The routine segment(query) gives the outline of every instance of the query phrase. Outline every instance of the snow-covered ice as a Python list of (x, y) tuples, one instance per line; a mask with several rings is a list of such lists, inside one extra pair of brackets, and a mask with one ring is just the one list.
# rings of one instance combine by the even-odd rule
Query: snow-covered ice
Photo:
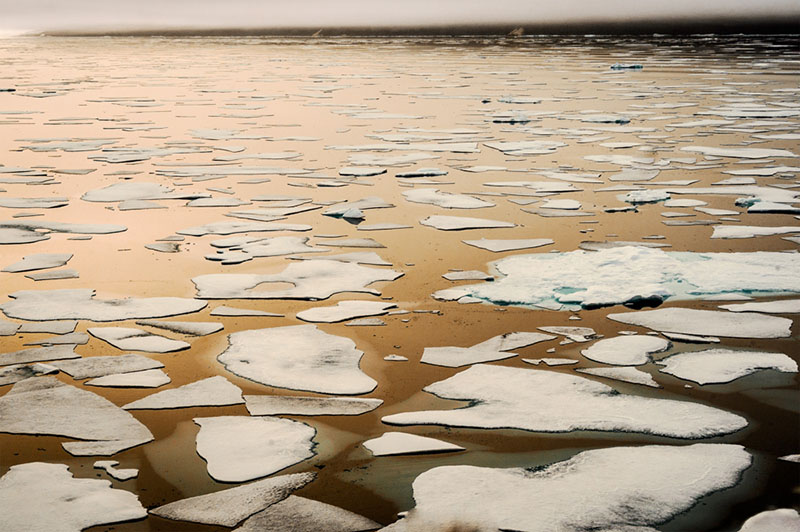
[(699, 351), (695, 351), (679, 353), (669, 356), (656, 362), (664, 367), (659, 371), (684, 379), (692, 381), (702, 385), (711, 384), (723, 384), (759, 371), (768, 369), (788, 373), (798, 373), (798, 364), (785, 354), (780, 353), (756, 351), (736, 350), (718, 348)]
[(141, 329), (124, 327), (93, 327), (86, 329), (91, 335), (106, 342), (115, 347), (122, 350), (138, 351), (156, 353), (167, 353), (184, 350), (189, 348), (190, 344), (180, 341), (149, 333)]
[(334, 323), (348, 320), (353, 318), (371, 316), (378, 316), (387, 314), (391, 308), (396, 308), (395, 304), (383, 302), (353, 300), (339, 301), (335, 306), (323, 307), (316, 307), (303, 311), (297, 313), (296, 317), (301, 320), (314, 323), (322, 322), (327, 323)]
[(645, 364), (650, 360), (649, 354), (665, 351), (671, 347), (670, 342), (658, 337), (646, 335), (628, 335), (599, 340), (580, 353), (588, 359), (607, 364), (630, 366)]
[(172, 389), (164, 390), (127, 404), (122, 407), (126, 410), (143, 409), (163, 409), (182, 408), (202, 406), (224, 406), (244, 403), (241, 389), (221, 376), (213, 376)]
[(753, 313), (738, 313), (680, 308), (664, 308), (655, 310), (608, 314), (608, 318), (618, 322), (645, 327), (658, 331), (706, 336), (716, 336), (740, 338), (781, 338), (790, 336), (792, 323), (789, 319)]
[(364, 398), (346, 398), (336, 397), (332, 398), (297, 396), (257, 395), (244, 395), (247, 411), (253, 416), (276, 415), (308, 415), (312, 416), (327, 415), (358, 415), (372, 411), (379, 407), (384, 402), (380, 399)]
[(375, 456), (403, 455), (408, 454), (435, 453), (460, 451), (465, 449), (461, 446), (435, 439), (402, 432), (387, 432), (378, 437), (366, 441), (362, 444)]

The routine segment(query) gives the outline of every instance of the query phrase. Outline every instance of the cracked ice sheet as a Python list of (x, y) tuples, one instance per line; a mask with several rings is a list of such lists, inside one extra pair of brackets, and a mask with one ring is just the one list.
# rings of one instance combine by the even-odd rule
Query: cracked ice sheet
[(327, 334), (313, 325), (298, 325), (243, 331), (229, 335), (229, 347), (217, 358), (227, 370), (239, 376), (268, 386), (332, 394), (365, 394), (375, 389), (377, 382), (359, 370), (359, 362), (364, 353), (357, 349), (353, 341), (348, 338)]
[(580, 250), (563, 253), (517, 255), (495, 262), (494, 267), (501, 275), (495, 282), (460, 286), (435, 293), (434, 298), (449, 300), (469, 296), (493, 303), (527, 306), (540, 305), (563, 305), (570, 309), (589, 308), (634, 302), (642, 300), (697, 299), (709, 294), (736, 294), (748, 292), (779, 293), (800, 292), (800, 255), (774, 252), (724, 253), (667, 252), (662, 250), (633, 246), (624, 246), (591, 252)]
[(662, 332), (707, 336), (717, 336), (739, 338), (781, 338), (790, 336), (792, 323), (789, 319), (753, 313), (738, 313), (680, 308), (665, 308), (656, 310), (609, 314), (608, 318), (618, 322), (645, 327)]
[(785, 354), (754, 351), (718, 349), (679, 353), (662, 359), (656, 363), (666, 367), (658, 369), (663, 373), (667, 373), (682, 379), (692, 381), (702, 385), (711, 384), (723, 384), (751, 374), (761, 370), (769, 369), (786, 373), (798, 373), (798, 364)]
[(371, 398), (329, 398), (294, 396), (250, 395), (244, 395), (246, 407), (251, 416), (278, 415), (360, 415), (374, 410), (383, 404), (383, 400)]
[(496, 206), (493, 203), (477, 198), (468, 195), (443, 192), (438, 189), (420, 188), (402, 192), (406, 200), (410, 202), (424, 204), (429, 204), (444, 208), (455, 209), (476, 209)]
[[(376, 281), (392, 281), (404, 275), (400, 272), (366, 267), (351, 263), (320, 259), (289, 264), (281, 273), (264, 275), (252, 274), (211, 274), (198, 276), (192, 279), (197, 289), (197, 297), (216, 299), (326, 299), (334, 294), (344, 292), (360, 292), (381, 295), (378, 291), (366, 287)], [(292, 283), (292, 288), (273, 290), (258, 290), (258, 286), (265, 283)], [(0, 309), (5, 311), (4, 304)]]
[(95, 444), (114, 448), (112, 454), (120, 450), (152, 441), (153, 437), (149, 430), (131, 415), (99, 395), (60, 382), (52, 377), (38, 377), (16, 383), (7, 394), (0, 399), (0, 433), (64, 436), (82, 440), (100, 440), (63, 443), (64, 448), (72, 454), (78, 455)]
[(207, 406), (226, 406), (244, 403), (241, 389), (221, 376), (216, 376), (184, 385), (177, 388), (161, 391), (124, 405), (122, 408), (126, 410), (143, 409), (168, 409)]
[(420, 224), (444, 231), (455, 231), (473, 229), (505, 228), (516, 227), (514, 223), (502, 221), (477, 218), (436, 215), (432, 215), (420, 221)]
[(362, 532), (374, 530), (381, 528), (380, 524), (365, 517), (332, 505), (290, 494), (288, 498), (250, 517), (238, 528), (233, 532), (259, 532), (267, 530), (274, 532), (317, 532), (323, 530), (327, 532)]
[(608, 432), (634, 432), (679, 438), (693, 439), (716, 436), (735, 432), (747, 426), (747, 421), (738, 415), (693, 402), (651, 398), (619, 393), (609, 386), (581, 377), (544, 370), (484, 365), (476, 365), (453, 376), (425, 387), (424, 391), (442, 398), (469, 401), (470, 405), (452, 410), (435, 410), (400, 413), (382, 417), (383, 422), (392, 425), (436, 425), (485, 429), (510, 428), (538, 432), (570, 432), (578, 430), (592, 430)]
[(135, 328), (119, 327), (95, 327), (86, 329), (90, 334), (95, 337), (102, 340), (115, 347), (122, 350), (139, 351), (155, 353), (168, 353), (188, 349), (191, 345), (182, 341), (175, 340), (161, 336), (151, 334), (143, 330)]
[(335, 306), (325, 307), (316, 307), (303, 311), (297, 313), (296, 317), (301, 320), (308, 322), (317, 323), (321, 322), (328, 323), (334, 323), (360, 317), (387, 315), (390, 309), (398, 307), (396, 304), (382, 302), (350, 300), (338, 302)]
[(196, 440), (198, 454), (206, 461), (209, 475), (214, 479), (221, 482), (242, 482), (270, 475), (314, 456), (312, 439), (317, 431), (304, 423), (281, 418), (238, 416), (221, 416), (217, 417), (194, 418), (194, 422), (201, 427)]
[(465, 449), (457, 445), (432, 438), (399, 432), (387, 432), (379, 437), (365, 441), (362, 445), (368, 449), (374, 456), (382, 456), (429, 453), (436, 453), (460, 451)]
[(142, 519), (148, 515), (135, 494), (124, 490), (112, 489), (110, 481), (84, 478), (74, 478), (67, 465), (34, 462), (12, 466), (0, 480), (0, 513), (3, 517), (3, 528), (9, 531), (77, 532), (93, 526)]
[(421, 358), (421, 363), (449, 367), (461, 367), (466, 365), (505, 359), (517, 356), (517, 354), (509, 351), (526, 347), (541, 342), (556, 339), (553, 335), (531, 332), (513, 332), (494, 337), (470, 347), (426, 347)]
[(213, 525), (233, 527), (248, 517), (266, 508), (283, 500), (296, 490), (301, 488), (314, 480), (316, 474), (308, 472), (279, 476), (216, 492), (179, 500), (150, 510), (151, 514), (167, 519)]
[(197, 312), (206, 306), (208, 302), (192, 299), (169, 297), (111, 299), (95, 299), (95, 291), (91, 289), (60, 289), (62, 290), (20, 291), (8, 294), (13, 300), (0, 305), (0, 309), (9, 317), (33, 321), (43, 321), (67, 319), (79, 319), (100, 322), (163, 317)]
[(568, 460), (535, 470), (519, 468), (487, 468), (471, 466), (447, 466), (434, 468), (418, 476), (413, 483), (415, 506), (407, 516), (384, 529), (392, 532), (447, 529), (462, 527), (467, 530), (524, 530), (528, 532), (550, 532), (556, 530), (589, 530), (640, 532), (648, 531), (693, 507), (701, 497), (737, 485), (742, 473), (751, 463), (751, 455), (740, 445), (716, 444), (695, 444), (687, 446), (666, 446), (616, 447), (581, 452)]
[(633, 335), (631, 336), (621, 336), (599, 340), (586, 349), (581, 351), (582, 356), (594, 361), (607, 364), (632, 366), (645, 364), (650, 361), (649, 355), (667, 350), (672, 346), (670, 342), (658, 337), (646, 335)]

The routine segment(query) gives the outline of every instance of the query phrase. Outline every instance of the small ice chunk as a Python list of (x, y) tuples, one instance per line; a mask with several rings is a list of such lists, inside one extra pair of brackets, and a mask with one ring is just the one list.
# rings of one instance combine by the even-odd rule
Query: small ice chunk
[(747, 422), (743, 417), (698, 403), (645, 397), (623, 394), (604, 384), (577, 376), (545, 370), (516, 368), (482, 364), (473, 366), (447, 379), (425, 387), (424, 391), (445, 399), (469, 401), (468, 405), (456, 409), (407, 412), (384, 416), (382, 422), (392, 425), (438, 425), (487, 429), (508, 428), (541, 432), (570, 432), (578, 430), (589, 430), (635, 432), (679, 438), (705, 438), (735, 432), (747, 426)]
[(248, 518), (235, 532), (262, 532), (267, 530), (271, 532), (315, 532), (324, 530), (330, 532), (362, 532), (380, 529), (381, 524), (349, 511), (324, 503), (293, 495)]
[(374, 456), (381, 456), (449, 452), (465, 450), (465, 448), (457, 445), (432, 438), (399, 432), (387, 432), (379, 437), (365, 441), (362, 445), (368, 449)]
[(358, 326), (385, 326), (386, 324), (384, 321), (378, 318), (361, 318), (347, 322), (349, 323), (344, 324), (349, 327)]
[(314, 456), (312, 439), (316, 431), (311, 427), (303, 423), (287, 419), (266, 417), (232, 416), (194, 418), (194, 422), (200, 426), (196, 441), (198, 454), (206, 461), (209, 475), (218, 482), (242, 482), (270, 475)]
[(236, 525), (248, 517), (266, 508), (283, 500), (293, 492), (311, 482), (315, 477), (314, 473), (308, 472), (280, 476), (262, 480), (216, 492), (179, 500), (150, 510), (151, 514), (165, 519), (231, 527)]
[(608, 314), (608, 318), (618, 322), (645, 327), (662, 332), (680, 333), (706, 336), (710, 335), (739, 338), (781, 338), (790, 336), (792, 321), (788, 319), (752, 313), (736, 313), (680, 308), (664, 308), (655, 310)]
[(86, 329), (91, 335), (106, 342), (115, 347), (122, 350), (141, 351), (155, 353), (168, 353), (188, 349), (191, 345), (182, 341), (175, 340), (161, 336), (151, 334), (143, 330), (135, 328), (119, 327), (93, 327)]
[(746, 520), (738, 532), (800, 532), (800, 515), (796, 509), (789, 508), (783, 509), (769, 510), (758, 513)]
[(29, 365), (13, 365), (0, 368), (0, 386), (4, 386), (9, 384), (13, 384), (32, 377), (57, 373), (59, 370), (53, 366), (39, 363)]
[(543, 204), (541, 206), (542, 209), (549, 209), (572, 210), (577, 210), (581, 208), (581, 204), (578, 200), (564, 199), (553, 199), (547, 201)]
[[(552, 367), (564, 365), (570, 365), (578, 363), (578, 360), (574, 359), (564, 358), (547, 358), (533, 359), (523, 358), (522, 361), (529, 364), (536, 365), (543, 363), (548, 366)], [(549, 349), (548, 352), (552, 352)]]
[(449, 367), (458, 367), (478, 363), (506, 359), (517, 355), (510, 351), (532, 345), (540, 342), (552, 340), (556, 336), (531, 332), (514, 332), (500, 335), (470, 347), (426, 347), (421, 358), (421, 363)]
[(216, 322), (198, 322), (176, 321), (144, 320), (136, 321), (136, 325), (148, 326), (166, 330), (181, 334), (193, 336), (204, 336), (218, 332), (223, 329), (223, 324)]
[(3, 517), (3, 528), (8, 531), (77, 532), (91, 527), (146, 518), (147, 512), (134, 493), (124, 490), (111, 488), (110, 481), (84, 478), (74, 478), (67, 465), (38, 462), (14, 465), (0, 480), (0, 513)]
[(467, 195), (444, 192), (437, 189), (420, 188), (415, 189), (403, 192), (403, 195), (407, 201), (415, 203), (429, 204), (444, 208), (455, 209), (475, 209), (491, 207), (496, 204)]
[(643, 371), (632, 367), (625, 367), (619, 368), (614, 367), (610, 368), (582, 368), (576, 369), (577, 372), (635, 384), (639, 384), (655, 388), (661, 387), (652, 377), (649, 373)]
[(0, 366), (15, 364), (22, 364), (34, 362), (70, 359), (80, 358), (80, 355), (74, 352), (75, 345), (56, 345), (37, 348), (25, 349), (13, 352), (4, 353), (0, 354)]
[(768, 236), (792, 233), (800, 233), (800, 226), (747, 226), (725, 225), (715, 225), (711, 238), (714, 239), (738, 239), (751, 238), (759, 236)]
[(156, 388), (168, 384), (171, 380), (166, 373), (159, 369), (148, 370), (130, 373), (114, 374), (96, 378), (85, 382), (84, 385), (89, 386), (112, 387), (119, 387)]
[(126, 410), (143, 409), (167, 409), (203, 406), (226, 406), (244, 403), (241, 389), (221, 376), (215, 376), (175, 388), (162, 391), (124, 405), (122, 408)]
[(504, 228), (516, 227), (516, 224), (508, 222), (476, 218), (436, 215), (432, 215), (419, 222), (423, 225), (446, 231), (453, 231), (473, 229)]
[(441, 277), (451, 281), (472, 280), (490, 280), (494, 278), (485, 273), (480, 271), (474, 270), (468, 271), (459, 271), (449, 272)]
[(719, 343), (721, 338), (710, 336), (702, 336), (677, 333), (662, 332), (663, 335), (670, 340), (687, 343)]
[(222, 305), (213, 309), (210, 313), (210, 315), (215, 316), (238, 317), (252, 316), (271, 317), (283, 317), (283, 314), (274, 313), (252, 309), (246, 309), (229, 307), (224, 305)]
[(342, 176), (359, 177), (367, 177), (381, 175), (387, 172), (386, 168), (376, 167), (361, 167), (352, 166), (341, 168), (338, 173)]
[(692, 381), (702, 385), (709, 384), (723, 384), (764, 369), (769, 369), (787, 373), (798, 373), (798, 365), (789, 357), (781, 353), (775, 353), (755, 351), (733, 350), (720, 348), (674, 354), (657, 362), (664, 367), (660, 371), (683, 379)]
[(643, 335), (621, 336), (599, 340), (580, 353), (590, 360), (607, 364), (629, 366), (642, 365), (650, 361), (649, 355), (667, 350), (671, 347), (670, 342), (658, 337)]
[(246, 406), (249, 413), (254, 416), (275, 415), (307, 415), (311, 416), (326, 415), (360, 415), (374, 410), (384, 403), (381, 399), (361, 398), (329, 398), (294, 396), (257, 395), (244, 395)]
[(119, 469), (115, 467), (119, 465), (119, 462), (115, 460), (103, 460), (94, 462), (93, 467), (96, 469), (104, 469), (108, 475), (117, 480), (124, 481), (138, 477), (139, 469)]
[(52, 336), (40, 340), (28, 342), (24, 345), (67, 345), (71, 344), (76, 345), (85, 345), (89, 340), (89, 335), (82, 332), (73, 332), (71, 333)]
[(20, 261), (5, 267), (2, 271), (14, 273), (25, 272), (58, 267), (65, 265), (74, 255), (70, 253), (61, 254), (55, 253), (41, 253), (43, 254), (27, 255)]
[(353, 341), (348, 338), (331, 335), (320, 330), (314, 325), (300, 325), (241, 331), (229, 335), (229, 346), (218, 358), (228, 371), (247, 379), (270, 386), (332, 394), (361, 394), (370, 392), (377, 386), (377, 382), (359, 370), (359, 362), (364, 353), (357, 349)]
[(407, 357), (395, 354), (389, 354), (384, 357), (385, 362), (386, 361), (399, 362), (409, 361)]
[(597, 337), (597, 333), (593, 329), (586, 327), (560, 326), (547, 326), (545, 327), (538, 327), (539, 329), (549, 333), (565, 336), (567, 338), (572, 341), (581, 343), (590, 341), (592, 339)]

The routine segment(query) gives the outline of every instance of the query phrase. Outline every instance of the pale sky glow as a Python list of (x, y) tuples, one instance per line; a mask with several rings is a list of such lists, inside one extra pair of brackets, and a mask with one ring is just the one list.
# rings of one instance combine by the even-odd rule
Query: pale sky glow
[(533, 25), (537, 23), (608, 22), (646, 20), (695, 20), (699, 19), (742, 20), (776, 17), (800, 20), (800, 0), (657, 0), (570, 0), (548, 1), (526, 0), (329, 0), (0, 0), (0, 33), (9, 30), (76, 30), (178, 28), (219, 28), (372, 26), (376, 27), (487, 24)]

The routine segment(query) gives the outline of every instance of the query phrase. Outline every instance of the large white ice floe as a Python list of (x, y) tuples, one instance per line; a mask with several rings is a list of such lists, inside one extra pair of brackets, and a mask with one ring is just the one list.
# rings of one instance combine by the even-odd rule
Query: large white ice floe
[[(325, 299), (336, 293), (345, 292), (361, 292), (380, 295), (378, 291), (366, 287), (374, 282), (383, 281), (392, 281), (403, 275), (399, 271), (370, 268), (351, 263), (332, 260), (310, 260), (289, 264), (281, 273), (271, 274), (210, 274), (193, 277), (192, 282), (196, 285), (198, 297), (213, 299)], [(269, 283), (277, 283), (280, 288), (259, 290), (260, 285), (266, 284), (269, 289)], [(284, 288), (281, 284), (290, 283), (292, 287)], [(0, 306), (5, 311), (6, 306)]]
[(191, 346), (186, 342), (180, 341), (149, 333), (141, 329), (124, 327), (94, 327), (86, 329), (91, 335), (106, 342), (119, 349), (124, 350), (158, 353), (168, 353), (187, 349)]
[(266, 395), (244, 395), (247, 411), (253, 416), (274, 415), (358, 415), (372, 411), (383, 404), (383, 400), (371, 398), (360, 398), (288, 396)]
[(0, 513), (3, 523), (3, 529), (10, 532), (34, 531), (61, 532), (78, 532), (90, 527), (141, 519), (147, 516), (147, 512), (133, 492), (111, 488), (111, 481), (83, 478), (74, 478), (67, 465), (38, 462), (13, 465), (0, 480)]
[(7, 316), (23, 320), (40, 321), (67, 319), (81, 319), (100, 322), (134, 319), (163, 317), (197, 312), (206, 306), (207, 302), (195, 299), (168, 297), (111, 299), (95, 299), (95, 291), (90, 289), (35, 290), (20, 291), (9, 294), (12, 300), (2, 304), (0, 308)]
[(370, 392), (377, 386), (377, 382), (359, 370), (359, 362), (364, 353), (357, 349), (353, 341), (348, 338), (327, 334), (313, 325), (299, 325), (242, 331), (229, 335), (229, 346), (218, 358), (228, 371), (247, 379), (270, 386), (323, 393), (338, 394), (361, 394)]
[(634, 246), (625, 246), (597, 250), (593, 252), (578, 250), (569, 252), (510, 256), (492, 264), (500, 275), (494, 282), (462, 286), (435, 293), (437, 299), (454, 300), (464, 296), (471, 296), (491, 303), (527, 306), (538, 305), (563, 305), (572, 309), (652, 301), (658, 302), (668, 299), (695, 299), (711, 294), (736, 294), (756, 292), (767, 294), (800, 292), (800, 255), (774, 252), (723, 253), (670, 252), (659, 249)]
[(615, 447), (581, 452), (568, 460), (537, 469), (515, 468), (487, 468), (463, 465), (438, 467), (427, 471), (416, 478), (413, 484), (415, 507), (405, 517), (385, 529), (392, 532), (426, 530), (524, 530), (528, 532), (550, 532), (558, 530), (582, 530), (646, 532), (691, 508), (704, 496), (737, 485), (742, 473), (751, 464), (751, 456), (742, 446), (721, 444), (696, 444), (687, 446), (665, 446)]
[(477, 218), (437, 215), (432, 215), (420, 221), (421, 224), (427, 226), (446, 231), (453, 231), (474, 229), (505, 228), (515, 227), (514, 223), (502, 221)]
[(270, 506), (283, 500), (293, 492), (311, 482), (315, 477), (314, 473), (309, 472), (279, 476), (216, 492), (179, 500), (150, 510), (151, 514), (167, 519), (213, 525), (233, 527), (248, 517)]
[(461, 446), (435, 439), (402, 432), (387, 432), (380, 436), (363, 442), (363, 446), (367, 448), (374, 456), (382, 456), (412, 454), (449, 452), (465, 450)]
[(215, 376), (175, 388), (162, 391), (145, 397), (122, 406), (125, 410), (144, 409), (161, 409), (182, 408), (200, 406), (224, 406), (244, 403), (241, 389), (221, 376)]
[(588, 359), (607, 364), (631, 366), (644, 364), (650, 361), (649, 355), (667, 350), (671, 346), (670, 342), (662, 338), (646, 335), (628, 335), (599, 340), (580, 353)]
[(447, 379), (427, 386), (424, 390), (441, 398), (468, 401), (470, 405), (452, 410), (437, 410), (399, 413), (383, 417), (381, 421), (393, 425), (438, 425), (489, 429), (510, 428), (539, 432), (568, 432), (580, 430), (635, 432), (680, 438), (703, 438), (735, 432), (747, 426), (747, 421), (740, 416), (698, 403), (636, 396), (619, 393), (604, 384), (577, 376), (544, 370), (485, 365), (476, 365)]
[(314, 456), (312, 439), (316, 433), (313, 428), (303, 423), (282, 418), (237, 416), (221, 416), (217, 417), (194, 418), (194, 422), (201, 427), (196, 440), (198, 454), (206, 460), (209, 475), (216, 480), (222, 482), (241, 482), (267, 476)]
[(81, 455), (95, 444), (117, 447), (114, 452), (151, 441), (153, 437), (149, 430), (131, 415), (99, 395), (60, 382), (52, 377), (39, 377), (22, 381), (14, 385), (8, 393), (0, 399), (0, 433), (64, 436), (81, 440), (97, 440), (63, 443), (64, 448), (72, 454)]
[(297, 313), (296, 317), (301, 320), (316, 323), (320, 322), (329, 323), (334, 323), (360, 317), (386, 315), (390, 309), (397, 307), (392, 303), (370, 301), (349, 300), (338, 302), (335, 306), (323, 307), (316, 307), (303, 311)]
[(429, 364), (450, 367), (459, 367), (471, 364), (499, 360), (513, 357), (517, 355), (511, 351), (532, 345), (544, 341), (555, 339), (553, 335), (531, 332), (514, 332), (494, 337), (470, 347), (426, 347), (421, 358), (421, 362)]
[(798, 373), (798, 364), (786, 355), (781, 353), (725, 349), (718, 348), (699, 351), (694, 351), (675, 354), (658, 361), (658, 364), (664, 366), (660, 371), (683, 379), (692, 381), (702, 385), (709, 384), (724, 384), (761, 370), (772, 370), (788, 373)]
[(746, 520), (738, 532), (800, 532), (800, 515), (797, 510), (790, 508), (763, 511)]
[(608, 318), (618, 322), (645, 327), (662, 332), (707, 336), (716, 336), (740, 338), (779, 338), (791, 336), (792, 320), (784, 318), (753, 313), (738, 313), (680, 308), (664, 308), (655, 310), (608, 314)]
[(378, 523), (362, 516), (335, 506), (298, 496), (291, 495), (285, 499), (250, 517), (238, 528), (233, 532), (259, 532), (267, 530), (271, 532), (315, 532), (323, 530), (327, 532), (362, 532), (376, 530), (382, 526)]
[(726, 310), (734, 312), (760, 312), (772, 314), (791, 314), (800, 313), (800, 299), (786, 299), (782, 300), (767, 302), (757, 302), (721, 305), (720, 308)]
[(495, 206), (493, 203), (473, 197), (468, 195), (443, 192), (436, 189), (418, 188), (403, 192), (403, 195), (407, 201), (415, 203), (429, 204), (444, 208), (457, 209), (475, 209)]

